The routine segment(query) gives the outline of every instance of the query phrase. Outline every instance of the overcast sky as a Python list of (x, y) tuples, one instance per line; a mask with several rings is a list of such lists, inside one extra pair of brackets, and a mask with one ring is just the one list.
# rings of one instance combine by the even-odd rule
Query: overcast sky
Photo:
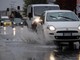
[(12, 7), (10, 6), (14, 6), (16, 8), (18, 6), (20, 6), (22, 10), (22, 8), (24, 3), (23, 0), (0, 0), (0, 10), (7, 10), (5, 9)]

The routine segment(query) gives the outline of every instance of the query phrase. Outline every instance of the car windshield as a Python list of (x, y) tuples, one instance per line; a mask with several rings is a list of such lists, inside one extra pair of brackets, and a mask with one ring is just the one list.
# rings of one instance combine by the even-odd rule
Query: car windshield
[(10, 22), (10, 20), (6, 19), (8, 20), (3, 20), (6, 22)]
[(14, 22), (19, 23), (23, 20), (19, 18), (14, 18)]
[(1, 20), (0, 18), (0, 21), (5, 21), (10, 19), (5, 18), (2, 18)]
[(39, 16), (46, 10), (59, 10), (59, 7), (57, 6), (37, 6), (35, 7), (34, 8), (34, 14), (35, 16)]
[(47, 12), (46, 20), (49, 21), (79, 21), (79, 20), (75, 13), (71, 12), (49, 12), (48, 14)]

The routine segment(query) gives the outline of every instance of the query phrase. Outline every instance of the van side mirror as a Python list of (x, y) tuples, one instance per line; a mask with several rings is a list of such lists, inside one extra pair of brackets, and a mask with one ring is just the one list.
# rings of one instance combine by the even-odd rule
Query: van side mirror
[(32, 17), (32, 13), (29, 13), (28, 16), (30, 20)]
[(44, 23), (44, 19), (40, 17), (40, 22), (42, 26)]
[(40, 23), (43, 25), (44, 24), (44, 20)]

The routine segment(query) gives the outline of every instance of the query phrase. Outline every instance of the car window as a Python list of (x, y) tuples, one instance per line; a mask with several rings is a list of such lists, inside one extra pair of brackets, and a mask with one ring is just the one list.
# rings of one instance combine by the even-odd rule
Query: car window
[(79, 21), (79, 20), (75, 13), (71, 12), (51, 12), (47, 13), (47, 15), (46, 20), (49, 21)]

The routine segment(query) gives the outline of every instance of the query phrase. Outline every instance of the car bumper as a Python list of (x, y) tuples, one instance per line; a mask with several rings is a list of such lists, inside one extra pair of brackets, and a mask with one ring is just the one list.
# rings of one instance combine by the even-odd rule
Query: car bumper
[(18, 23), (14, 24), (12, 24), (12, 27), (14, 27), (18, 26), (23, 27), (25, 25)]
[(3, 26), (11, 26), (13, 24), (10, 22), (8, 23), (3, 23)]
[(57, 33), (53, 32), (55, 33), (49, 32), (45, 32), (47, 33), (44, 33), (46, 40), (47, 40), (51, 41), (49, 40), (60, 41), (80, 41), (80, 32), (76, 33)]

